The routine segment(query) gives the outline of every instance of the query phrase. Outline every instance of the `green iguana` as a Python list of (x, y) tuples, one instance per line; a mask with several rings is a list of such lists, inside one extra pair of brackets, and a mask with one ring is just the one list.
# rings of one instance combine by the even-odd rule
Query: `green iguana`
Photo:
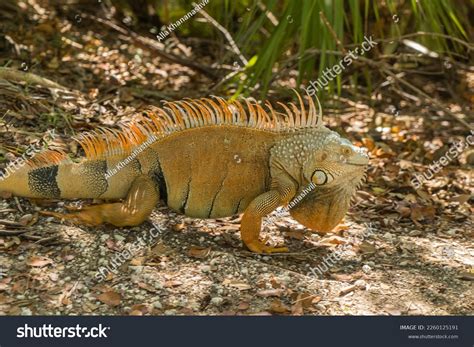
[(247, 100), (230, 102), (218, 97), (166, 102), (163, 108), (152, 107), (138, 116), (137, 120), (117, 130), (101, 128), (93, 132), (83, 134), (77, 139), (85, 153), (86, 158), (76, 163), (64, 153), (51, 150), (38, 155), (26, 165), (0, 182), (0, 191), (9, 192), (16, 196), (35, 198), (73, 199), (96, 198), (115, 202), (88, 206), (74, 213), (66, 214), (46, 212), (51, 215), (90, 225), (108, 223), (117, 226), (134, 226), (144, 222), (161, 199), (172, 209), (191, 217), (200, 218), (220, 218), (243, 213), (241, 224), (241, 239), (251, 251), (259, 253), (285, 252), (288, 248), (266, 246), (259, 238), (262, 218), (281, 206), (286, 205), (311, 183), (316, 187), (291, 209), (290, 213), (297, 221), (310, 228), (320, 231), (329, 231), (339, 223), (348, 209), (351, 197), (363, 179), (368, 161), (366, 150), (355, 146), (346, 139), (322, 125), (321, 111), (317, 113), (313, 100), (308, 96), (309, 109), (305, 108), (302, 98), (298, 93), (299, 105), (278, 103), (285, 113), (276, 112), (270, 103), (266, 102), (266, 111), (260, 104)]

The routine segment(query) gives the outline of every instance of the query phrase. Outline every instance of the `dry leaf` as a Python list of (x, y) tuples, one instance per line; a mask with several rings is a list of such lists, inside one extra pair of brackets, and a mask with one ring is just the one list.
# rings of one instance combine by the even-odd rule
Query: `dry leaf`
[(468, 202), (471, 197), (471, 195), (469, 194), (464, 194), (453, 197), (449, 201), (455, 202), (459, 202), (460, 204), (464, 204), (464, 203)]
[(338, 225), (331, 231), (336, 234), (340, 234), (344, 231), (345, 231), (349, 230), (349, 226), (345, 224), (342, 223)]
[(109, 238), (106, 242), (106, 244), (107, 248), (108, 248), (115, 251), (119, 251), (121, 250), (116, 244), (114, 240), (110, 239)]
[(137, 285), (138, 287), (150, 292), (155, 293), (158, 291), (153, 287), (147, 284), (142, 282), (138, 282)]
[(461, 272), (458, 277), (463, 280), (474, 281), (474, 272), (470, 272), (464, 271), (466, 272)]
[(354, 278), (353, 274), (345, 274), (331, 273), (330, 276), (333, 279), (342, 282), (350, 282), (355, 279)]
[(243, 311), (248, 309), (250, 305), (249, 304), (248, 302), (241, 302), (238, 306), (237, 310)]
[(176, 224), (172, 226), (173, 231), (179, 232), (183, 230), (184, 228), (185, 230), (186, 225), (183, 223), (178, 223), (180, 224)]
[(411, 213), (411, 211), (410, 207), (405, 204), (399, 203), (401, 204), (398, 204), (395, 210), (403, 217), (409, 217)]
[(236, 280), (225, 279), (223, 282), (223, 285), (227, 285), (231, 287), (235, 288), (242, 291), (245, 290), (251, 289), (251, 286), (248, 284), (247, 283)]
[(210, 246), (209, 248), (196, 247), (192, 246), (187, 252), (188, 256), (201, 259), (205, 258), (210, 254), (211, 250)]
[(178, 280), (169, 280), (164, 283), (164, 286), (165, 288), (174, 287), (180, 286), (184, 283)]
[(27, 260), (26, 264), (33, 267), (43, 267), (49, 264), (51, 264), (54, 262), (50, 259), (42, 256), (33, 256)]
[(149, 256), (152, 257), (156, 257), (166, 255), (172, 253), (173, 253), (173, 249), (167, 246), (161, 242), (159, 242), (152, 248), (150, 253)]
[(271, 304), (269, 310), (271, 312), (279, 314), (286, 314), (291, 312), (290, 308), (284, 304), (283, 303), (282, 301), (278, 299), (274, 299)]
[(375, 143), (373, 139), (369, 137), (366, 137), (362, 139), (362, 142), (366, 148), (367, 148), (369, 152), (371, 152), (376, 148)]
[(291, 230), (286, 232), (285, 231), (285, 235), (291, 238), (295, 239), (300, 240), (304, 239), (305, 235), (305, 232), (301, 231), (295, 231)]
[(33, 215), (31, 214), (26, 214), (19, 218), (18, 223), (22, 225), (23, 226), (27, 226), (33, 219)]
[[(148, 313), (148, 306), (143, 304), (136, 304), (131, 307), (132, 312), (137, 311), (141, 314), (140, 315)], [(129, 314), (132, 315), (132, 313)]]
[(372, 254), (376, 252), (376, 249), (375, 245), (370, 243), (366, 241), (363, 241), (358, 247), (361, 252), (365, 254)]
[(103, 303), (104, 303), (110, 306), (118, 306), (121, 302), (121, 297), (119, 293), (112, 291), (107, 291), (109, 292), (105, 292), (97, 296), (97, 299)]
[(294, 315), (303, 315), (304, 313), (303, 303), (301, 299), (300, 301), (297, 300), (293, 306), (291, 308), (291, 313)]
[(307, 308), (312, 306), (312, 301), (315, 296), (309, 293), (305, 293), (307, 292), (298, 294), (296, 299), (294, 303), (292, 304), (296, 304), (299, 300), (300, 301), (302, 302), (302, 306), (303, 308)]
[(265, 290), (261, 290), (256, 293), (257, 296), (264, 297), (280, 297), (283, 293), (283, 289), (269, 289)]
[(130, 262), (130, 265), (135, 266), (140, 266), (144, 264), (144, 261), (147, 259), (144, 257), (135, 257), (137, 258), (133, 258)]
[(331, 235), (333, 236), (325, 237), (319, 242), (318, 241), (318, 245), (325, 246), (331, 246), (343, 244), (346, 244), (347, 242), (345, 238), (335, 235)]
[(431, 221), (434, 220), (436, 211), (434, 206), (422, 206), (418, 204), (412, 204), (411, 207), (411, 213), (410, 217), (412, 221), (413, 221), (416, 225), (418, 221), (423, 220)]

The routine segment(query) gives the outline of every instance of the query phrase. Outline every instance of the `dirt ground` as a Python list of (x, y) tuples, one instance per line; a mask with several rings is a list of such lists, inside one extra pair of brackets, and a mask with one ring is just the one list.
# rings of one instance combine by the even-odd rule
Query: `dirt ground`
[[(325, 120), (330, 127), (344, 133), (355, 143), (369, 147), (371, 160), (367, 178), (344, 221), (333, 233), (321, 235), (306, 229), (284, 214), (264, 228), (262, 235), (271, 244), (286, 243), (290, 253), (267, 256), (252, 254), (243, 248), (239, 236), (239, 217), (217, 220), (197, 220), (176, 214), (165, 206), (158, 206), (149, 221), (135, 228), (91, 227), (75, 226), (38, 214), (40, 210), (64, 211), (65, 201), (34, 201), (6, 196), (0, 202), (0, 313), (10, 315), (148, 315), (302, 315), (465, 315), (474, 313), (473, 170), (474, 154), (470, 146), (416, 191), (410, 183), (415, 174), (421, 175), (457, 141), (465, 141), (469, 131), (447, 113), (415, 101), (408, 102), (384, 93), (382, 86), (373, 93), (378, 101), (373, 105), (364, 99), (342, 98), (343, 109), (330, 106), (325, 111)], [(4, 3), (0, 16), (3, 25), (0, 46), (0, 65), (46, 78), (59, 86), (21, 74), (25, 81), (0, 76), (0, 110), (1, 168), (31, 145), (39, 144), (46, 131), (54, 129), (58, 135), (52, 147), (65, 149), (75, 156), (82, 152), (70, 138), (77, 133), (131, 119), (134, 112), (150, 104), (158, 105), (161, 100), (226, 93), (211, 88), (218, 82), (204, 72), (163, 58), (157, 48), (210, 67), (213, 61), (201, 44), (184, 40), (153, 48), (143, 39), (135, 39), (87, 16), (27, 5), (19, 9)], [(409, 80), (471, 123), (474, 73), (445, 66), (443, 79), (420, 75)], [(275, 101), (287, 87), (297, 87), (292, 79), (278, 81), (270, 98)], [(76, 205), (91, 203), (77, 200)]]

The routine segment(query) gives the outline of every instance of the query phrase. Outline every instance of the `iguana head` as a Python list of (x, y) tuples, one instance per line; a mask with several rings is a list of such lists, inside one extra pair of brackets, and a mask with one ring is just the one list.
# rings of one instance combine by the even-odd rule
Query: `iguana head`
[(309, 228), (319, 231), (330, 231), (342, 220), (349, 207), (351, 198), (364, 179), (365, 173), (369, 158), (365, 149), (352, 145), (350, 141), (327, 129), (320, 129), (318, 139), (313, 141), (314, 145), (303, 165), (304, 182), (312, 182), (315, 188), (310, 191), (303, 199), (290, 210), (290, 214), (299, 222)]
[(364, 175), (365, 169), (368, 164), (369, 160), (366, 149), (352, 145), (350, 141), (340, 136), (336, 133), (331, 131), (317, 133), (320, 137), (313, 146), (310, 146), (310, 152), (303, 164), (303, 174), (306, 182), (311, 182), (317, 187), (331, 188), (343, 185), (357, 187), (360, 183)]

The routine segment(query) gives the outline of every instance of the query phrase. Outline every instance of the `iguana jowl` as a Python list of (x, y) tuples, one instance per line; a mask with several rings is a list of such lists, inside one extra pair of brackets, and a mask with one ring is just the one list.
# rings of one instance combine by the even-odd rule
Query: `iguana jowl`
[[(308, 97), (309, 109), (305, 108), (302, 98), (298, 95), (300, 105), (279, 103), (285, 114), (276, 113), (270, 103), (266, 103), (267, 111), (259, 104), (248, 100), (229, 102), (217, 97), (169, 102), (162, 108), (152, 108), (139, 116), (137, 121), (119, 130), (100, 129), (93, 133), (83, 134), (78, 140), (84, 149), (86, 158), (76, 164), (65, 154), (51, 151), (38, 155), (26, 166), (0, 182), (0, 191), (10, 192), (17, 196), (36, 198), (60, 198), (69, 199), (92, 198), (116, 201), (87, 207), (77, 212), (69, 214), (49, 213), (57, 216), (92, 225), (108, 223), (118, 226), (135, 226), (146, 220), (161, 198), (171, 208), (191, 217), (202, 218), (218, 218), (243, 213), (241, 224), (241, 238), (251, 251), (269, 253), (286, 251), (285, 247), (269, 247), (259, 240), (262, 218), (280, 206), (288, 204), (299, 192), (313, 182), (317, 187), (290, 210), (290, 214), (303, 225), (319, 231), (329, 231), (340, 222), (348, 208), (351, 197), (363, 179), (368, 160), (366, 152), (322, 125), (321, 114), (317, 114), (313, 100)], [(152, 136), (158, 139), (140, 152), (135, 150)], [(128, 164), (111, 176), (107, 174), (128, 158)]]

